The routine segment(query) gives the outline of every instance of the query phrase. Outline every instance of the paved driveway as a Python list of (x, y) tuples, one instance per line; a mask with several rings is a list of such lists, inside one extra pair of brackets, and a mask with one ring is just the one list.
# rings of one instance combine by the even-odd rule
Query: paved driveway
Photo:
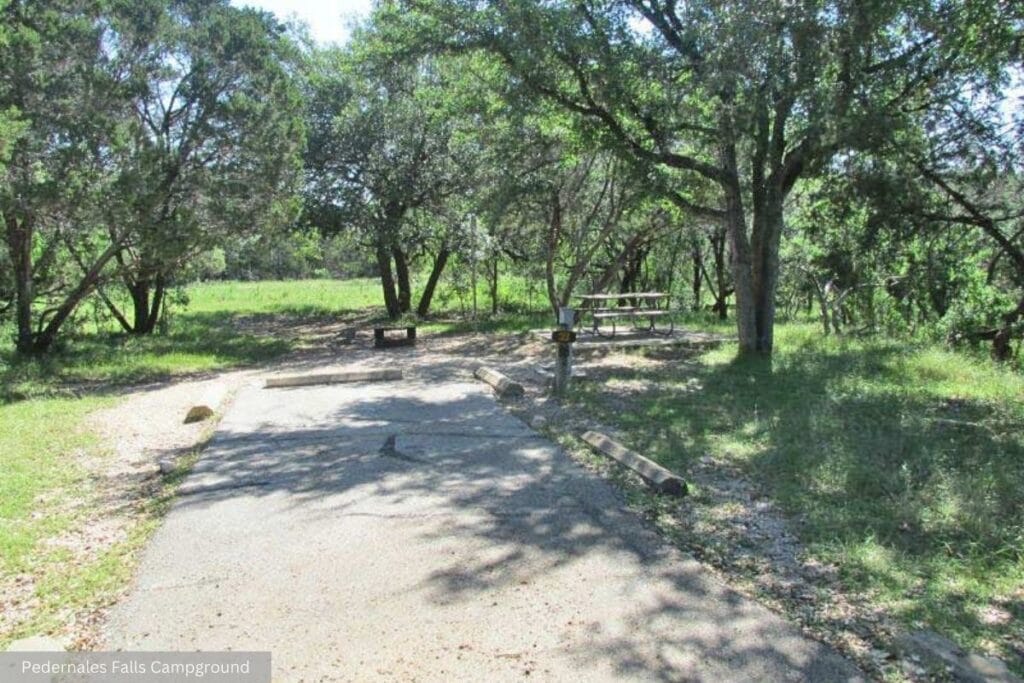
[(107, 646), (128, 649), (272, 650), (276, 680), (574, 680), (787, 680), (842, 681), (858, 675), (854, 668), (832, 650), (806, 638), (774, 614), (720, 585), (696, 562), (668, 547), (629, 512), (616, 489), (573, 463), (560, 449), (499, 408), (484, 385), (465, 382), (402, 382), (267, 390), (254, 385), (242, 389), (162, 526), (146, 550), (132, 594), (114, 609), (106, 634)]

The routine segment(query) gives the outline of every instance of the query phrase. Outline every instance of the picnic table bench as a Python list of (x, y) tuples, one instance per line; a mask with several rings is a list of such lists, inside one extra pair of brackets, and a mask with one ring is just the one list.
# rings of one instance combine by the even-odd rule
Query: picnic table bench
[[(659, 292), (630, 292), (628, 293), (598, 294), (579, 295), (577, 297), (582, 303), (578, 324), (582, 325), (584, 313), (589, 313), (592, 331), (596, 334), (603, 336), (600, 326), (603, 321), (610, 322), (612, 330), (610, 337), (617, 333), (617, 320), (630, 319), (635, 329), (637, 320), (646, 321), (648, 331), (655, 333), (671, 334), (674, 329), (674, 322), (667, 304), (671, 295)], [(659, 331), (656, 325), (657, 319), (665, 317), (669, 319), (669, 329)], [(622, 300), (631, 300), (636, 304), (623, 306), (607, 304)], [(666, 305), (659, 305), (662, 301)]]
[[(416, 342), (416, 326), (391, 326), (383, 325), (374, 327), (374, 348), (388, 348), (404, 346), (414, 346)], [(387, 333), (396, 332), (396, 331), (405, 333), (399, 336), (392, 336)]]

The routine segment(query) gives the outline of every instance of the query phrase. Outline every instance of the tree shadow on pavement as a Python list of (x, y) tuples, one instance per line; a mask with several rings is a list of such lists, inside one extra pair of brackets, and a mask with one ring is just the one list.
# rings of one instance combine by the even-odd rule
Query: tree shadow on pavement
[[(491, 631), (514, 627), (517, 639), (533, 638), (533, 649), (512, 653), (523, 667), (535, 666), (543, 674), (546, 656), (569, 658), (580, 669), (654, 680), (845, 680), (858, 672), (829, 648), (808, 640), (776, 616), (717, 582), (701, 565), (672, 548), (626, 506), (621, 492), (575, 463), (558, 448), (507, 414), (474, 384), (407, 384), (342, 391), (325, 388), (275, 392), (253, 389), (240, 400), (183, 486), (172, 514), (185, 515), (193, 525), (216, 527), (236, 513), (242, 520), (261, 516), (264, 524), (286, 524), (297, 533), (343, 533), (351, 525), (380, 524), (379, 530), (349, 552), (356, 554), (379, 553), (384, 560), (413, 557), (421, 566), (391, 589), (413, 604), (468, 616), (494, 603), (494, 619), (475, 628)], [(196, 541), (215, 553), (224, 538), (195, 527)], [(346, 562), (346, 557), (323, 558), (328, 562)], [(523, 623), (524, 612), (539, 614)]]

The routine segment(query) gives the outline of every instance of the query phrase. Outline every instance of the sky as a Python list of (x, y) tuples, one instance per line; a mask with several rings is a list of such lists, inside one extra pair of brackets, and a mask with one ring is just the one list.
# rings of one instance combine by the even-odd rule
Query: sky
[(250, 6), (274, 12), (281, 21), (297, 18), (309, 26), (312, 37), (321, 44), (346, 42), (349, 33), (348, 26), (352, 21), (364, 18), (369, 14), (372, 0), (232, 0), (232, 4), (239, 6)]

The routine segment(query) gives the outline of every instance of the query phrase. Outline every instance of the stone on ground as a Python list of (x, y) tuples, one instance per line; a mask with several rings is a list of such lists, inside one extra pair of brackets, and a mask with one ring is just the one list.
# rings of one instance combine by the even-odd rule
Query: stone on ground
[(214, 410), (208, 406), (204, 405), (198, 405), (190, 408), (184, 420), (185, 425), (203, 421), (208, 419), (214, 415)]

